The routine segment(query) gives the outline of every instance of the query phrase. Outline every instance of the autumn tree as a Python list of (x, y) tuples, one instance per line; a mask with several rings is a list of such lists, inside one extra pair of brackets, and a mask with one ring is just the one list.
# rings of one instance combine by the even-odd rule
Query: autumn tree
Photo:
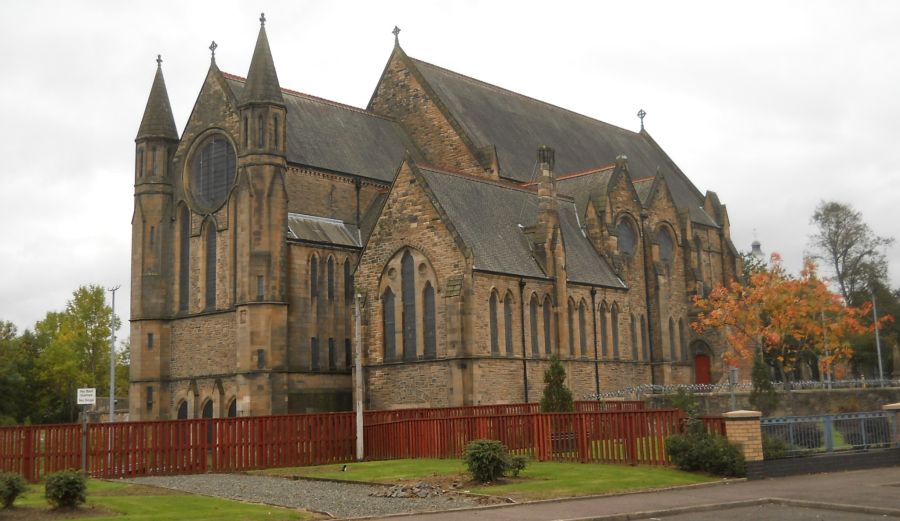
[(840, 296), (830, 291), (825, 283), (818, 276), (816, 266), (811, 260), (807, 260), (798, 278), (791, 277), (786, 274), (777, 255), (773, 254), (769, 270), (752, 272), (745, 284), (734, 282), (727, 286), (715, 287), (707, 298), (695, 297), (694, 303), (700, 313), (691, 326), (699, 334), (711, 329), (720, 329), (732, 349), (725, 356), (735, 363), (738, 359), (749, 360), (755, 355), (771, 360), (787, 374), (791, 374), (805, 361), (813, 360), (816, 367), (830, 368), (838, 361), (847, 360), (852, 356), (851, 337), (867, 330), (862, 319), (869, 310), (868, 306), (848, 307)]
[(849, 205), (833, 201), (822, 201), (815, 210), (810, 222), (815, 225), (816, 231), (810, 238), (810, 243), (816, 255), (834, 274), (834, 280), (846, 302), (859, 305), (860, 301), (859, 291), (869, 292), (874, 281), (887, 279), (887, 266), (885, 250), (893, 244), (894, 238), (878, 236), (863, 220), (862, 214)]

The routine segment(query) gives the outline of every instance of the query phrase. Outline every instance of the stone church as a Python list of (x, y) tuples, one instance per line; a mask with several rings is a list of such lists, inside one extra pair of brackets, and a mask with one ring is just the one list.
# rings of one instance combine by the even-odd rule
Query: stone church
[(367, 409), (452, 406), (539, 401), (550, 355), (561, 358), (575, 397), (637, 385), (718, 381), (722, 376), (722, 340), (715, 335), (699, 337), (690, 330), (691, 298), (735, 277), (741, 261), (730, 239), (727, 211), (713, 192), (700, 192), (643, 128), (635, 133), (504, 89), (408, 56), (397, 40), (366, 108), (357, 108), (281, 87), (262, 19), (247, 78), (220, 71), (215, 59), (215, 43), (208, 73), (182, 133), (176, 128), (159, 62), (136, 139), (135, 186), (132, 245), (130, 416), (137, 420), (258, 415), (350, 409), (353, 402), (354, 308), (359, 301), (364, 404)]

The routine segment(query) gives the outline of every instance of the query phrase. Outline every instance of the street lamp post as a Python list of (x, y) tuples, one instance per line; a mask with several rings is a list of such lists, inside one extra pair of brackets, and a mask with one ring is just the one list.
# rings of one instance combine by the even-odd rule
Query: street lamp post
[(882, 358), (881, 350), (880, 337), (878, 322), (877, 308), (874, 290), (871, 293), (872, 297), (873, 313), (873, 321), (875, 328), (875, 332), (876, 348), (878, 364), (880, 386), (884, 388), (884, 378)]
[(115, 310), (115, 293), (121, 286), (116, 286), (107, 290), (111, 293), (111, 310), (112, 308), (110, 327), (110, 371), (109, 394), (109, 408), (108, 423), (115, 423), (115, 373), (116, 357), (115, 342), (116, 338), (115, 331), (116, 327)]

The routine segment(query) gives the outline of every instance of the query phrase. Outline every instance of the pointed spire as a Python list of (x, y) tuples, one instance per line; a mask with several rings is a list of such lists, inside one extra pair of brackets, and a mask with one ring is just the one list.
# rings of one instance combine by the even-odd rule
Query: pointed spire
[(261, 12), (259, 34), (247, 76), (246, 84), (241, 97), (241, 103), (244, 104), (257, 102), (262, 103), (272, 103), (284, 106), (284, 102), (265, 30), (265, 16)]
[(175, 140), (179, 139), (161, 67), (162, 60), (160, 55), (157, 55), (157, 69), (136, 139), (156, 138), (171, 139)]

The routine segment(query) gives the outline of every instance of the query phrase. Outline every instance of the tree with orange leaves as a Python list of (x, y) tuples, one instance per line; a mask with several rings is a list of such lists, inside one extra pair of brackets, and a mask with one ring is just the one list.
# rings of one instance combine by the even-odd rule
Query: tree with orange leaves
[(847, 360), (852, 356), (851, 335), (863, 333), (871, 328), (864, 325), (863, 318), (869, 311), (868, 305), (848, 307), (840, 296), (830, 291), (824, 281), (818, 277), (816, 266), (811, 260), (807, 260), (799, 277), (791, 277), (784, 271), (779, 254), (773, 254), (769, 269), (752, 272), (744, 284), (736, 282), (713, 289), (707, 298), (694, 297), (694, 305), (699, 309), (698, 318), (690, 325), (698, 334), (715, 328), (722, 332), (732, 349), (725, 354), (726, 360), (735, 365), (740, 359), (749, 360), (755, 355), (761, 356), (778, 367), (787, 375), (796, 371), (800, 363), (811, 361), (816, 368), (829, 370), (839, 361)]

